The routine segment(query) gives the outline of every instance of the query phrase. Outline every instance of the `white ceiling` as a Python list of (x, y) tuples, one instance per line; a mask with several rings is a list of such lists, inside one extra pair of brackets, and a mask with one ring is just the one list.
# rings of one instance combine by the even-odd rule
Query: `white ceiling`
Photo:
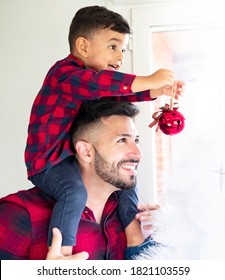
[(145, 4), (165, 2), (173, 2), (188, 1), (186, 0), (138, 0), (140, 1), (136, 0), (109, 0), (113, 3), (117, 5), (128, 5), (141, 4)]
[(141, 1), (135, 0), (111, 0), (112, 2), (118, 5), (127, 4), (139, 4), (146, 3), (144, 4), (154, 2), (156, 1), (152, 0), (139, 0)]
[(163, 3), (186, 2), (200, 3), (204, 5), (207, 4), (212, 3), (216, 5), (218, 4), (222, 5), (224, 2), (224, 0), (109, 0), (107, 1), (111, 2), (116, 5), (137, 5), (144, 4), (159, 3)]

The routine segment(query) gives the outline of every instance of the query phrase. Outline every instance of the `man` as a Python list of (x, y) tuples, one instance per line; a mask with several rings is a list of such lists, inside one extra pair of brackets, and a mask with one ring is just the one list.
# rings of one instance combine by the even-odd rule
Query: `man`
[[(126, 238), (117, 213), (118, 197), (121, 191), (125, 191), (136, 186), (137, 168), (141, 158), (141, 152), (139, 148), (139, 137), (133, 119), (138, 113), (137, 107), (131, 103), (108, 100), (88, 101), (81, 107), (71, 132), (73, 146), (75, 150), (77, 160), (88, 195), (86, 206), (79, 224), (77, 236), (77, 243), (73, 250), (73, 256), (63, 256), (60, 252), (60, 234), (55, 228), (52, 247), (48, 253), (47, 241), (48, 227), (55, 201), (43, 193), (37, 187), (10, 195), (0, 200), (0, 259), (7, 259), (99, 259), (124, 259), (124, 254), (126, 247)], [(147, 215), (143, 213), (142, 218)]]

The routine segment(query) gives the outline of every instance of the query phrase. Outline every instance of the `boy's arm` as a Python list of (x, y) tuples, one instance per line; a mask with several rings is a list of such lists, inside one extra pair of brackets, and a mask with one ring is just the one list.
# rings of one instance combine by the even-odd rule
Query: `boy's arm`
[(137, 93), (133, 92), (131, 88), (133, 82), (136, 76), (132, 74), (128, 74), (116, 71), (103, 70), (98, 73), (92, 69), (82, 68), (78, 65), (74, 65), (74, 60), (70, 60), (65, 62), (59, 67), (55, 68), (49, 72), (47, 79), (45, 84), (55, 85), (55, 90), (59, 95), (63, 94), (70, 102), (74, 102), (76, 104), (79, 99), (83, 100), (84, 99), (94, 100), (103, 97), (117, 97), (132, 102), (145, 101), (152, 100), (149, 90), (141, 90)]
[(175, 81), (175, 77), (174, 72), (168, 69), (159, 69), (159, 70), (148, 76), (136, 76), (134, 80), (133, 81), (131, 88), (133, 92), (137, 92), (141, 90), (150, 90), (150, 94), (152, 98), (156, 98), (163, 95), (172, 96), (174, 96), (176, 100), (177, 99), (182, 95), (184, 88), (185, 83), (181, 81)]
[[(116, 97), (133, 102), (146, 101), (154, 99), (162, 94), (172, 95), (172, 86), (175, 79), (173, 71), (166, 69), (160, 69), (151, 75), (147, 76), (137, 76), (132, 74), (128, 74), (116, 71), (103, 70), (98, 73), (92, 69), (82, 68), (78, 65), (71, 65), (71, 60), (67, 63), (65, 63), (50, 73), (54, 73), (50, 81), (53, 85), (57, 80), (56, 90), (59, 94), (63, 93), (64, 96), (71, 102), (77, 103), (77, 100), (84, 99), (94, 100), (103, 97)], [(167, 86), (166, 90), (162, 88)], [(72, 60), (73, 64), (74, 60)]]
[(134, 93), (131, 95), (123, 95), (115, 97), (115, 100), (120, 101), (136, 102), (151, 101), (157, 99), (153, 97), (151, 97), (151, 91), (147, 90), (145, 91)]
[(159, 89), (167, 85), (173, 85), (175, 79), (174, 72), (168, 69), (159, 69), (159, 70), (150, 75), (146, 76), (136, 76), (132, 84), (131, 88), (133, 92), (137, 92), (147, 90)]

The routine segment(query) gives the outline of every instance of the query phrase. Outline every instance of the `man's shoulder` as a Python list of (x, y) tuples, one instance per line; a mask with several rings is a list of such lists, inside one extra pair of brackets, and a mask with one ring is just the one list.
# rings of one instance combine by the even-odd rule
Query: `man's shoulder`
[(40, 207), (44, 208), (53, 209), (52, 208), (54, 204), (54, 200), (50, 197), (44, 194), (39, 188), (35, 187), (34, 187), (27, 190), (21, 190), (15, 193), (10, 194), (0, 199), (0, 203), (7, 202), (13, 203), (21, 206), (25, 208), (35, 208)]
[[(40, 190), (36, 187), (31, 189), (18, 191), (0, 199), (0, 226), (2, 229), (0, 236), (0, 249), (3, 253), (3, 259), (45, 259), (47, 252), (47, 233), (52, 212), (54, 201)], [(10, 236), (13, 236), (13, 242), (10, 241)], [(7, 242), (9, 246), (5, 246), (4, 242)]]

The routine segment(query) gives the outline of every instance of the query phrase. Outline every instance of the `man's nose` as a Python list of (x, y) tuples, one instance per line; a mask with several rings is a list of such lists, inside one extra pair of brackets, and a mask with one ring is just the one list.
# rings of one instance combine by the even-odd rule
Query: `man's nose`
[(131, 145), (131, 147), (129, 152), (129, 156), (134, 158), (140, 161), (142, 157), (142, 151), (140, 149), (138, 144), (134, 143)]

